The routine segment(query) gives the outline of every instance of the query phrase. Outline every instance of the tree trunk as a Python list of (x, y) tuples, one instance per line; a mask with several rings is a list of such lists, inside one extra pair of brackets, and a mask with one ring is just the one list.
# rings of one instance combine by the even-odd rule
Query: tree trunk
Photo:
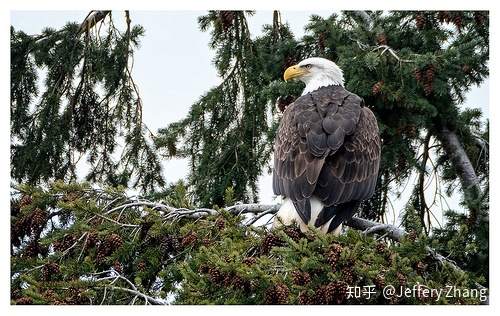
[(479, 180), (476, 174), (473, 166), (458, 137), (455, 133), (444, 127), (437, 135), (441, 142), (445, 150), (450, 157), (451, 161), (453, 165), (456, 169), (464, 190), (464, 191), (471, 188), (475, 188), (480, 190), (479, 184)]
[(478, 214), (480, 207), (480, 203), (479, 198), (481, 194), (480, 182), (477, 176), (473, 166), (463, 146), (456, 133), (445, 127), (443, 127), (437, 136), (441, 142), (453, 165), (456, 170), (461, 183), (464, 194), (464, 198), (470, 212), (469, 215), (471, 222), (475, 223), (478, 218)]

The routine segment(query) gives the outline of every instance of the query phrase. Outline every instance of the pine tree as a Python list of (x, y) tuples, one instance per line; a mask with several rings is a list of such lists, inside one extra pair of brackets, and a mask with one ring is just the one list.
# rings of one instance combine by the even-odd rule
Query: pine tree
[[(309, 56), (321, 56), (335, 61), (344, 70), (347, 88), (364, 98), (365, 103), (376, 112), (383, 141), (381, 168), (376, 195), (364, 204), (362, 214), (368, 218), (382, 218), (386, 209), (391, 188), (403, 184), (415, 171), (424, 174), (439, 173), (444, 185), (461, 180), (467, 207), (473, 216), (480, 209), (481, 195), (487, 180), (487, 161), (483, 146), (487, 132), (482, 124), (477, 124), (480, 112), (475, 111), (475, 116), (468, 115), (459, 108), (465, 94), (472, 85), (481, 83), (488, 74), (488, 24), (486, 12), (374, 12), (347, 12), (324, 19), (314, 15), (306, 28), (308, 32), (302, 39), (295, 39), (286, 25), (281, 24), (281, 15), (274, 14), (273, 25), (265, 26), (262, 36), (253, 39), (249, 36), (246, 20), (250, 14), (243, 12), (226, 13), (214, 11), (199, 19), (202, 30), (211, 30), (212, 40), (211, 44), (217, 53), (215, 65), (221, 77), (225, 78), (222, 84), (204, 96), (192, 108), (188, 117), (160, 131), (158, 146), (167, 148), (170, 155), (188, 156), (191, 162), (190, 184), (194, 189), (196, 200), (206, 206), (223, 204), (223, 195), (227, 187), (234, 189), (236, 200), (255, 201), (257, 177), (270, 162), (274, 133), (280, 116), (271, 116), (277, 106), (280, 112), (300, 94), (301, 84), (284, 84), (280, 78), (285, 68)], [(432, 153), (442, 157), (429, 172), (429, 155), (419, 155), (429, 141), (438, 141)], [(424, 203), (419, 203), (417, 212), (426, 217), (430, 211)], [(235, 23), (222, 22), (222, 16), (236, 18)], [(465, 150), (455, 159), (455, 144)], [(182, 149), (173, 151), (168, 148), (175, 148), (182, 143)], [(480, 168), (473, 168), (475, 160)], [(450, 31), (450, 22), (455, 26)]]
[[(131, 60), (144, 30), (141, 26), (132, 25), (128, 11), (125, 12), (127, 25), (124, 31), (114, 26), (110, 11), (93, 11), (82, 24), (70, 23), (58, 30), (47, 28), (39, 35), (29, 35), (11, 27), (11, 176), (19, 183), (42, 184), (55, 179), (76, 180), (76, 165), (81, 158), (86, 158), (91, 168), (85, 179), (102, 183), (138, 187), (144, 191), (151, 191), (164, 185), (158, 156), (150, 138), (150, 133), (142, 122), (143, 105), (136, 85), (131, 76)], [(113, 158), (120, 140), (125, 143), (121, 159)], [(47, 69), (42, 90), (38, 91), (37, 85), (44, 77), (39, 75), (41, 69)]]
[[(30, 204), (24, 204), (12, 219), (14, 227), (42, 209), (48, 217), (60, 220), (47, 221), (43, 228), (43, 234), (33, 234), (29, 229), (15, 235), (21, 242), (12, 248), (11, 265), (11, 303), (16, 304), (289, 304), (389, 304), (394, 302), (382, 296), (381, 287), (388, 285), (409, 287), (419, 284), (433, 288), (443, 288), (447, 285), (453, 285), (460, 289), (483, 289), (483, 297), (445, 298), (423, 302), (434, 304), (479, 304), (489, 293), (477, 283), (486, 283), (479, 273), (464, 272), (453, 267), (449, 262), (437, 260), (428, 250), (429, 241), (424, 238), (405, 238), (396, 243), (388, 243), (353, 229), (338, 237), (313, 231), (299, 235), (291, 234), (289, 226), (275, 229), (271, 232), (268, 228), (247, 226), (245, 217), (229, 210), (219, 209), (209, 215), (205, 207), (187, 213), (185, 208), (151, 201), (143, 197), (137, 200), (130, 199), (122, 189), (96, 189), (87, 184), (68, 184), (58, 181), (43, 189), (35, 186), (23, 185), (13, 189), (13, 205), (19, 208), (22, 197), (30, 196)], [(363, 286), (372, 284), (380, 288), (370, 299), (348, 296), (348, 286)], [(403, 304), (422, 304), (418, 297), (405, 297), (396, 302)], [(224, 217), (224, 229), (220, 230), (215, 223)], [(69, 203), (65, 197), (71, 194), (78, 196)], [(469, 247), (482, 246), (467, 239)], [(471, 271), (478, 271), (476, 265), (466, 266)], [(205, 238), (209, 243), (198, 242)]]
[[(234, 189), (234, 198), (239, 201), (257, 201), (257, 180), (268, 160), (272, 149), (270, 145), (274, 136), (275, 124), (270, 124), (271, 113), (270, 100), (274, 101), (281, 92), (288, 94), (289, 89), (279, 80), (286, 66), (299, 61), (298, 52), (294, 51), (296, 43), (287, 27), (282, 25), (275, 14), (275, 26), (265, 26), (264, 35), (254, 41), (250, 36), (247, 21), (252, 12), (234, 11), (212, 11), (207, 15), (200, 17), (199, 24), (203, 31), (211, 31), (210, 47), (216, 50), (216, 57), (214, 63), (219, 75), (223, 80), (221, 84), (204, 95), (191, 108), (190, 112), (186, 118), (159, 131), (157, 146), (166, 149), (169, 156), (189, 157), (190, 161), (189, 183), (193, 188), (197, 202), (205, 206), (224, 205), (224, 194), (227, 188)], [(278, 92), (273, 87), (280, 88)]]
[[(46, 29), (41, 35), (29, 35), (11, 28), (11, 114), (13, 195), (11, 202), (11, 303), (16, 304), (164, 304), (169, 296), (175, 304), (470, 304), (485, 303), (476, 297), (430, 300), (423, 297), (386, 299), (378, 294), (368, 300), (347, 297), (347, 286), (372, 284), (379, 289), (386, 285), (411, 286), (419, 283), (436, 289), (451, 284), (459, 288), (486, 291), (489, 284), (489, 169), (488, 150), (489, 122), (484, 123), (480, 109), (461, 109), (465, 93), (488, 76), (489, 17), (487, 12), (414, 11), (394, 12), (344, 12), (325, 18), (312, 15), (305, 37), (295, 38), (276, 10), (260, 36), (251, 38), (247, 23), (252, 11), (212, 11), (198, 20), (203, 31), (211, 31), (211, 48), (216, 51), (215, 65), (223, 83), (203, 95), (191, 108), (187, 117), (160, 130), (157, 137), (151, 136), (141, 119), (142, 102), (130, 72), (130, 61), (142, 35), (142, 27), (133, 25), (126, 11), (126, 29), (119, 33), (109, 11), (96, 11), (82, 24), (70, 23), (59, 30)], [(417, 174), (412, 196), (402, 213), (402, 224), (408, 233), (376, 239), (353, 229), (338, 237), (311, 232), (302, 233), (295, 226), (276, 229), (250, 226), (243, 209), (237, 210), (238, 202), (257, 202), (257, 177), (267, 169), (280, 113), (303, 91), (300, 83), (283, 83), (282, 74), (287, 67), (313, 55), (332, 59), (344, 70), (346, 88), (361, 96), (377, 116), (383, 141), (381, 169), (374, 197), (362, 205), (361, 217), (380, 221), (390, 206), (390, 191), (406, 183), (412, 174)], [(466, 213), (446, 212), (446, 224), (438, 229), (430, 226), (431, 206), (425, 198), (425, 182), (433, 175), (446, 195), (459, 188)], [(189, 179), (165, 186), (159, 163), (160, 155), (190, 159)], [(92, 168), (85, 183), (74, 183), (78, 156), (86, 156)], [(121, 134), (126, 147), (119, 162), (112, 159)], [(141, 187), (145, 196), (130, 199), (125, 192), (128, 187)], [(40, 93), (37, 89), (40, 68), (48, 68), (45, 86)], [(104, 189), (94, 188), (97, 181)]]

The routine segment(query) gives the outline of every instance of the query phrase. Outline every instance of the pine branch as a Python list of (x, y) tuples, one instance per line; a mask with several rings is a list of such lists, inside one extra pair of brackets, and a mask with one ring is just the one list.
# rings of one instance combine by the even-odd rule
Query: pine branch
[(358, 21), (361, 22), (365, 29), (370, 30), (373, 28), (373, 20), (367, 12), (368, 11), (351, 11), (347, 13), (349, 14), (353, 17), (357, 18)]
[[(373, 234), (375, 233), (383, 235), (395, 241), (400, 242), (408, 234), (405, 230), (390, 224), (384, 224), (361, 218), (355, 216), (345, 223), (345, 225), (357, 230), (361, 230), (367, 235)], [(274, 205), (262, 204), (239, 204), (226, 208), (226, 211), (236, 215), (238, 214), (251, 213), (255, 214), (260, 219), (262, 214), (275, 214), (279, 209), (279, 204)], [(166, 205), (163, 205), (164, 208), (170, 210), (169, 214), (179, 214), (177, 216), (192, 217), (196, 218), (219, 213), (218, 211), (213, 209), (196, 209), (190, 210), (192, 213), (186, 213), (186, 209), (176, 209)], [(457, 271), (464, 273), (462, 269), (456, 265), (456, 263), (438, 253), (430, 247), (426, 247), (428, 253), (433, 259), (441, 264), (447, 263), (452, 268)], [(479, 288), (485, 288), (477, 282), (476, 286)], [(255, 222), (255, 221), (250, 220), (251, 225)], [(157, 204), (158, 206), (162, 204)]]
[(408, 233), (402, 229), (390, 224), (385, 224), (379, 223), (369, 220), (358, 217), (354, 217), (345, 223), (345, 225), (357, 230), (361, 230), (367, 235), (375, 233), (384, 233), (389, 238), (395, 241), (400, 242)]
[[(108, 287), (113, 290), (117, 290), (127, 292), (135, 295), (133, 302), (139, 296), (143, 298), (146, 304), (159, 305), (168, 305), (164, 302), (139, 291), (133, 282), (121, 275), (112, 270), (108, 270), (102, 272), (94, 273), (97, 275), (107, 273), (112, 273), (113, 275), (100, 278), (96, 279), (95, 282), (98, 282), (111, 280), (111, 282), (105, 285), (104, 284), (105, 294)], [(126, 282), (131, 288), (126, 288), (114, 285), (118, 280), (122, 280)], [(103, 302), (107, 296), (103, 295)]]
[(81, 35), (83, 32), (87, 32), (99, 22), (103, 20), (111, 11), (109, 10), (94, 10), (90, 12), (81, 24), (78, 32), (77, 35)]

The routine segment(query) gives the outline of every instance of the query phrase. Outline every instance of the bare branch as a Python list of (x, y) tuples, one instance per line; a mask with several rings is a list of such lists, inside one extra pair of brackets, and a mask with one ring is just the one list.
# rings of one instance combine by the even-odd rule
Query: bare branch
[(407, 233), (402, 229), (390, 224), (383, 224), (357, 217), (353, 217), (344, 224), (354, 229), (363, 231), (365, 234), (382, 233), (386, 233), (388, 238), (398, 242), (402, 240)]
[[(111, 282), (104, 285), (104, 294), (103, 301), (100, 303), (104, 302), (106, 294), (106, 290), (109, 288), (114, 290), (118, 290), (127, 292), (135, 295), (133, 301), (135, 300), (138, 295), (144, 299), (146, 304), (149, 303), (153, 305), (168, 305), (164, 302), (139, 291), (133, 282), (113, 270), (108, 270), (100, 272), (94, 273), (94, 275), (98, 275), (107, 273), (111, 273), (114, 275), (107, 276), (100, 278), (94, 280), (94, 282), (100, 282), (104, 281), (113, 280)], [(132, 288), (126, 288), (113, 285), (119, 280), (123, 280)]]
[(89, 13), (80, 26), (79, 30), (77, 34), (77, 35), (81, 35), (82, 33), (87, 32), (99, 22), (103, 20), (111, 11), (109, 10), (94, 10), (90, 12)]
[(115, 290), (119, 290), (123, 291), (128, 292), (137, 296), (141, 296), (147, 302), (153, 305), (168, 305), (164, 302), (159, 300), (145, 294), (136, 290), (131, 289), (127, 288), (120, 287), (114, 286), (110, 286), (108, 287)]

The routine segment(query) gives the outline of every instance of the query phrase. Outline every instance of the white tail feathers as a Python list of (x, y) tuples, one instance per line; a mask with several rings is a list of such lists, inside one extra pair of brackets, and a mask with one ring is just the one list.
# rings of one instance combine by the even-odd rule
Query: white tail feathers
[[(284, 199), (282, 204), (274, 220), (272, 227), (277, 227), (283, 225), (287, 226), (296, 223), (300, 228), (304, 232), (309, 230), (308, 225), (314, 226), (314, 224), (321, 210), (323, 209), (324, 205), (320, 200), (315, 197), (310, 198), (311, 206), (311, 218), (309, 223), (304, 223), (297, 212), (291, 200), (287, 198)], [(318, 228), (321, 232), (327, 233), (329, 225), (331, 221), (330, 219), (328, 222)], [(331, 233), (335, 235), (339, 235), (343, 226), (341, 225), (331, 232)]]

